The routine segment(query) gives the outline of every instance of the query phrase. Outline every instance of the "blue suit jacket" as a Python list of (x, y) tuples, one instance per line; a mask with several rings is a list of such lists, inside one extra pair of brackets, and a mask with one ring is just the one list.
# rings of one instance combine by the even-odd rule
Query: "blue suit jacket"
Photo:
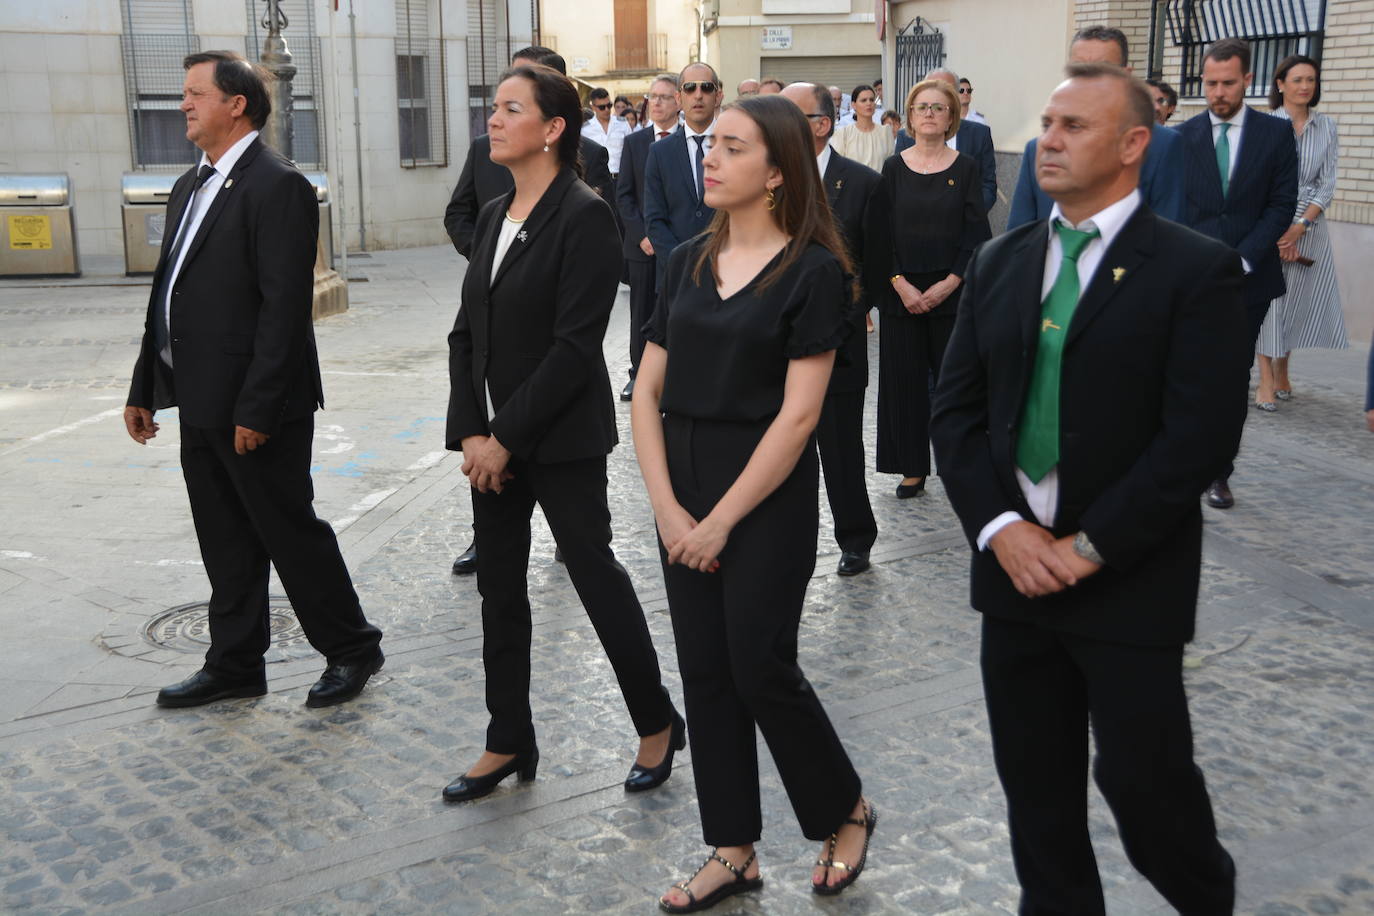
[[(986, 210), (990, 213), (997, 200), (997, 174), (995, 154), (990, 128), (980, 123), (964, 120), (960, 124), (955, 140), (955, 148), (973, 158), (979, 165), (983, 187), (983, 197)], [(903, 128), (897, 135), (894, 152), (898, 154), (914, 145), (914, 140)]]
[[(1141, 171), (1139, 189), (1143, 200), (1156, 215), (1177, 222), (1183, 222), (1185, 214), (1184, 174), (1186, 157), (1180, 135), (1175, 130), (1155, 124), (1152, 128), (1151, 140)], [(1017, 184), (1012, 198), (1007, 230), (1013, 229), (1026, 223), (1048, 219), (1054, 201), (1040, 189), (1035, 172), (1037, 141), (1033, 139), (1026, 144)]]
[(657, 265), (656, 289), (661, 287), (671, 253), (679, 245), (706, 229), (715, 212), (698, 196), (688, 153), (688, 141), (680, 125), (672, 135), (650, 146), (645, 169), (643, 208), (646, 234), (654, 248)]
[(1178, 130), (1185, 146), (1186, 202), (1185, 225), (1235, 248), (1252, 269), (1245, 279), (1244, 298), (1248, 306), (1257, 308), (1287, 291), (1275, 243), (1293, 222), (1297, 204), (1298, 156), (1291, 122), (1251, 109), (1245, 116), (1238, 154), (1225, 197), (1222, 193), (1209, 114), (1205, 111), (1182, 124)]
[(640, 243), (646, 236), (643, 204), (644, 200), (645, 172), (649, 150), (655, 139), (656, 128), (651, 122), (648, 128), (633, 132), (625, 139), (621, 155), (619, 172), (616, 181), (616, 201), (623, 223), (623, 255), (627, 260), (644, 261), (650, 260), (640, 247)]

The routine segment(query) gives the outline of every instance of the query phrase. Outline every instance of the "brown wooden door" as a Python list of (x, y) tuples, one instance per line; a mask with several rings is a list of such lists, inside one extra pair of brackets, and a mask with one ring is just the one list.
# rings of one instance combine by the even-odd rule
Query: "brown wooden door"
[(613, 70), (643, 70), (649, 68), (648, 32), (648, 0), (614, 0), (614, 36), (615, 58)]

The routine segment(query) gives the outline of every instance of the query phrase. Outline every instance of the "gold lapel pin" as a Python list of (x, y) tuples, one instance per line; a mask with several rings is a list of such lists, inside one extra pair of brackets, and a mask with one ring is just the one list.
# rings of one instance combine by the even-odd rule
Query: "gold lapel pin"
[(235, 181), (231, 178), (226, 181), (224, 185), (226, 189), (232, 188)]
[(1119, 283), (1126, 272), (1125, 268), (1117, 267), (1112, 270), (1114, 284), (1115, 283)]
[(949, 179), (948, 181), (948, 185), (952, 187), (953, 185), (954, 187), (955, 183), (954, 179)]

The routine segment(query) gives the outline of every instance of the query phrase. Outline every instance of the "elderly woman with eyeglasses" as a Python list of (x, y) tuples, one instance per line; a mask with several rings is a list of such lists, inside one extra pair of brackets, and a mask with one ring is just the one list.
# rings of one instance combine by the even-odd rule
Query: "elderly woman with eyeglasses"
[(953, 329), (962, 276), (975, 247), (990, 236), (979, 168), (974, 159), (946, 145), (959, 128), (960, 108), (956, 87), (943, 80), (925, 80), (912, 87), (905, 102), (905, 127), (916, 144), (889, 158), (881, 169), (882, 182), (870, 206), (865, 261), (869, 289), (881, 290), (877, 457), (877, 472), (902, 475), (895, 495), (901, 499), (922, 495), (930, 468), (929, 427), (931, 409), (930, 394)]

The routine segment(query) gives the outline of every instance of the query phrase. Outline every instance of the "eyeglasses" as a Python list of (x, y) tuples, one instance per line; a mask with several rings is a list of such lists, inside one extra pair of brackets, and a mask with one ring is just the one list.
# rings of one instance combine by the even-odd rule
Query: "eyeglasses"
[(830, 116), (820, 113), (805, 114), (806, 119), (828, 118)]
[(716, 93), (719, 87), (713, 81), (704, 81), (702, 82), (684, 82), (681, 86), (681, 91), (685, 94), (689, 95), (695, 93), (699, 88), (702, 93), (707, 95)]
[(924, 114), (928, 112), (936, 114), (940, 114), (949, 110), (949, 106), (942, 103), (916, 103), (912, 105), (910, 110), (918, 114)]
[(672, 102), (676, 100), (676, 96), (672, 94), (651, 94), (645, 97), (653, 102), (668, 103)]
[(960, 87), (957, 92), (961, 95), (969, 95), (973, 91), (971, 87)]
[(593, 107), (598, 110), (607, 110), (612, 107), (610, 103), (606, 103), (604, 104), (594, 104)]

